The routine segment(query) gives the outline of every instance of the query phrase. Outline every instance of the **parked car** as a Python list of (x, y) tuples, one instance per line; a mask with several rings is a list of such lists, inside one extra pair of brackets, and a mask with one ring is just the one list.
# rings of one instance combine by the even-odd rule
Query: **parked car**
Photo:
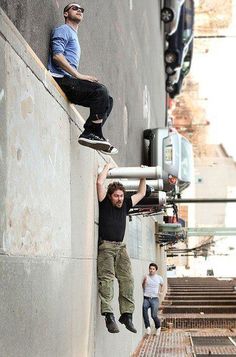
[(166, 69), (166, 74), (173, 74), (176, 68), (180, 68), (187, 53), (191, 42), (192, 42), (193, 38), (194, 13), (194, 0), (186, 0), (181, 8), (181, 12), (179, 21), (177, 29), (173, 35), (167, 37), (168, 48), (166, 49), (164, 59), (165, 57)]
[(183, 63), (181, 67), (176, 69), (173, 74), (168, 76), (166, 82), (166, 91), (169, 95), (172, 99), (173, 98), (180, 93), (182, 86), (184, 78), (186, 77), (190, 70), (191, 66), (193, 49), (193, 40), (192, 40), (189, 46), (188, 51), (184, 59)]
[(186, 49), (187, 49), (187, 51), (182, 58), (182, 61), (180, 67), (175, 68), (173, 71), (169, 71), (172, 73), (168, 73), (168, 68), (166, 68), (166, 71), (168, 75), (167, 77), (169, 82), (173, 84), (178, 82), (181, 72), (181, 71), (184, 72), (185, 76), (189, 73), (192, 61), (193, 51), (193, 37), (191, 41), (188, 45)]
[(193, 174), (193, 155), (192, 144), (183, 136), (175, 130), (166, 128), (158, 128), (154, 129), (148, 129), (144, 131), (144, 139), (149, 140), (148, 155), (148, 166), (162, 166), (163, 174), (164, 191), (167, 192), (177, 191), (181, 192), (190, 185)]
[(181, 70), (179, 79), (177, 83), (173, 83), (173, 84), (167, 80), (166, 83), (166, 91), (172, 99), (176, 97), (180, 92), (183, 85), (183, 82), (185, 77)]
[(165, 23), (164, 28), (165, 34), (169, 35), (173, 34), (176, 30), (178, 25), (179, 19), (180, 18), (181, 8), (185, 0), (164, 0), (164, 5), (161, 11), (161, 20)]

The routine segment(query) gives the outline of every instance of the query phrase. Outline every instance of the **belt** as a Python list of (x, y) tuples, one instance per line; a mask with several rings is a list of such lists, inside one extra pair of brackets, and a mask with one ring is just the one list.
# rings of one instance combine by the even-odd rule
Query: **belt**
[(121, 241), (117, 242), (118, 241), (113, 241), (103, 240), (99, 242), (99, 246), (100, 245), (103, 243), (109, 243), (114, 245), (118, 245), (125, 244)]
[(145, 299), (157, 299), (159, 297), (152, 297), (144, 296)]

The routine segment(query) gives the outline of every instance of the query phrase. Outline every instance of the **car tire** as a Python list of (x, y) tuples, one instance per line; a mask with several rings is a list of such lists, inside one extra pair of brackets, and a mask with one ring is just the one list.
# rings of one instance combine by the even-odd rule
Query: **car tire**
[(173, 21), (174, 17), (174, 14), (172, 9), (170, 8), (164, 7), (161, 11), (161, 19), (164, 23), (168, 23), (172, 21)]
[(175, 52), (167, 50), (165, 53), (165, 62), (168, 64), (173, 64), (177, 62), (177, 54)]
[(173, 84), (168, 81), (166, 81), (166, 92), (170, 94), (172, 94), (174, 92), (175, 88)]
[(154, 137), (154, 135), (151, 129), (147, 129), (145, 130), (144, 130), (143, 134), (143, 138), (147, 140), (152, 140)]
[(172, 75), (176, 72), (175, 71), (172, 67), (167, 65), (165, 68), (165, 70), (166, 74), (171, 75)]

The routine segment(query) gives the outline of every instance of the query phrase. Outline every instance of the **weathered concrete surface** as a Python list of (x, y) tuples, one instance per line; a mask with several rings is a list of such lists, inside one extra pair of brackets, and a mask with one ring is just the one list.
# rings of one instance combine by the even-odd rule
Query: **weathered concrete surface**
[[(99, 313), (96, 280), (97, 232), (98, 209), (96, 203), (95, 182), (98, 165), (103, 165), (106, 159), (94, 151), (78, 146), (77, 139), (83, 125), (83, 120), (73, 105), (69, 104), (34, 53), (2, 11), (0, 11), (0, 48), (5, 55), (0, 57), (1, 99), (0, 106), (1, 122), (0, 160), (1, 170), (0, 201), (0, 233), (1, 252), (0, 259), (0, 355), (10, 357), (72, 357), (100, 357), (113, 356), (129, 356), (141, 338), (143, 331), (141, 312), (142, 296), (141, 281), (151, 259), (156, 261), (156, 251), (154, 235), (155, 225), (152, 219), (135, 218), (128, 226), (126, 237), (134, 271), (136, 308), (134, 319), (138, 332), (135, 336), (121, 326), (121, 333), (116, 336), (107, 333), (104, 322)], [(117, 318), (117, 286), (116, 284), (114, 305)]]
[(51, 96), (45, 89), (41, 82), (31, 75), (31, 71), (14, 52), (8, 44), (6, 50), (6, 68), (7, 76), (6, 80), (7, 146), (7, 188), (6, 207), (7, 223), (4, 235), (4, 247), (7, 253), (21, 255), (53, 255), (70, 256), (71, 249), (70, 236), (70, 173), (70, 125), (66, 114), (62, 108), (52, 101)]
[[(92, 345), (95, 321), (96, 304), (90, 304), (94, 297), (95, 287), (93, 264), (88, 260), (61, 258), (47, 258), (1, 257), (0, 262), (1, 279), (0, 290), (1, 305), (0, 310), (1, 315), (0, 330), (0, 355), (21, 357), (30, 356), (92, 356), (94, 346)], [(86, 279), (86, 290), (84, 285)]]

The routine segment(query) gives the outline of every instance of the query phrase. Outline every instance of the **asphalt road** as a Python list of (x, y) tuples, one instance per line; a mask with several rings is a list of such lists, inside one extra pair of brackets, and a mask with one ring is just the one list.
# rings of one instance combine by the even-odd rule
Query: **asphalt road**
[[(116, 160), (120, 166), (136, 166), (142, 164), (143, 150), (143, 144), (142, 133), (145, 128), (163, 126), (165, 121), (165, 81), (163, 51), (163, 25), (160, 20), (161, 0), (149, 0), (145, 1), (137, 0), (82, 0), (79, 4), (85, 8), (84, 20), (80, 27), (78, 34), (82, 50), (80, 72), (97, 76), (99, 80), (107, 86), (114, 100), (114, 108), (104, 128), (104, 133), (119, 150)], [(0, 0), (0, 5), (7, 14), (42, 61), (46, 66), (47, 60), (49, 36), (51, 30), (54, 26), (64, 22), (62, 11), (67, 2), (62, 0)], [(86, 117), (87, 111), (79, 107), (80, 113)]]

